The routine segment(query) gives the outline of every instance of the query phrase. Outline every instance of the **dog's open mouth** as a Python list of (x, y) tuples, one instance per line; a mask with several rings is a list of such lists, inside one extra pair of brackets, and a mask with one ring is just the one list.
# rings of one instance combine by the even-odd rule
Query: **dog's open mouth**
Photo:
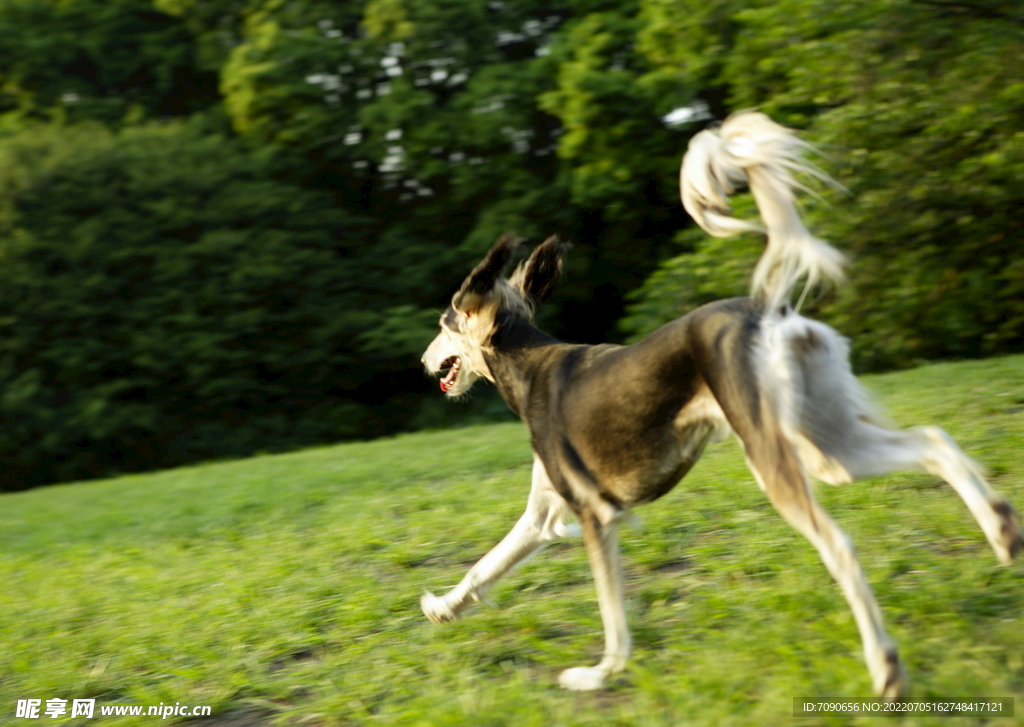
[(454, 384), (457, 378), (461, 365), (461, 358), (457, 356), (451, 356), (442, 363), (441, 368), (443, 371), (447, 367), (449, 370), (440, 381), (440, 387), (443, 392), (447, 392)]

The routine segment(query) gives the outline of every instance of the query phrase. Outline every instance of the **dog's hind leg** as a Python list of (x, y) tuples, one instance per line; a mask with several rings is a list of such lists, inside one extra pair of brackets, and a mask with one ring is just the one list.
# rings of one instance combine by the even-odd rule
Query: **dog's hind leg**
[(838, 457), (854, 479), (882, 475), (901, 470), (923, 470), (942, 478), (959, 494), (985, 534), (999, 561), (1007, 566), (1024, 547), (1024, 538), (1019, 517), (1008, 501), (989, 486), (977, 464), (967, 456), (947, 433), (938, 427), (925, 427), (908, 431), (890, 430), (868, 422), (860, 421)]
[(584, 513), (581, 517), (583, 528), (583, 535), (595, 582), (605, 635), (605, 646), (602, 660), (596, 666), (571, 668), (562, 672), (558, 681), (566, 689), (583, 691), (601, 689), (609, 676), (622, 671), (631, 651), (631, 639), (626, 617), (623, 580), (618, 544), (618, 523), (614, 521), (603, 525), (594, 513)]
[(471, 568), (459, 584), (449, 592), (439, 597), (427, 592), (421, 597), (421, 608), (428, 619), (435, 623), (454, 620), (467, 607), (482, 600), (490, 588), (504, 575), (547, 543), (575, 532), (575, 526), (563, 522), (570, 511), (565, 501), (553, 487), (540, 459), (535, 457), (531, 490), (526, 510), (512, 530), (489, 552)]
[(816, 500), (808, 482), (799, 452), (805, 448), (791, 442), (784, 433), (783, 421), (777, 414), (783, 384), (778, 384), (769, 390), (772, 400), (760, 397), (760, 406), (753, 407), (737, 393), (750, 390), (747, 384), (727, 374), (714, 383), (713, 390), (744, 448), (748, 463), (760, 486), (779, 513), (817, 549), (825, 565), (840, 587), (852, 611), (860, 633), (866, 662), (876, 695), (889, 700), (897, 699), (907, 691), (908, 682), (899, 660), (897, 649), (885, 630), (880, 610), (860, 565), (852, 542)]
[(773, 388), (788, 415), (787, 430), (810, 474), (830, 484), (842, 484), (860, 478), (883, 475), (902, 470), (923, 470), (943, 478), (957, 491), (981, 527), (1001, 563), (1008, 565), (1024, 545), (1019, 517), (1010, 504), (988, 486), (979, 467), (963, 453), (954, 440), (940, 428), (928, 427), (905, 431), (890, 429), (882, 424), (868, 402), (868, 398), (849, 368), (846, 342), (825, 325), (791, 315), (773, 328), (774, 357), (783, 363), (773, 368)]
[(884, 699), (894, 700), (905, 694), (908, 688), (908, 681), (899, 661), (897, 649), (885, 630), (880, 610), (860, 565), (852, 542), (815, 499), (800, 465), (787, 441), (780, 436), (769, 446), (752, 446), (744, 439), (748, 462), (758, 482), (780, 514), (817, 549), (826, 567), (839, 585), (853, 613), (861, 636), (866, 663), (872, 678), (875, 693)]

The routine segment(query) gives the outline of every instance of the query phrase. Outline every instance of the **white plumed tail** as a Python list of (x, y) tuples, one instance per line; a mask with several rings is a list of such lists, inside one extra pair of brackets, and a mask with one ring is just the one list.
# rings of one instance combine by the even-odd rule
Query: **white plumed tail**
[[(795, 203), (794, 188), (806, 189), (793, 178), (793, 172), (803, 172), (835, 185), (828, 176), (803, 162), (802, 154), (810, 146), (760, 112), (741, 112), (731, 116), (717, 129), (702, 131), (691, 140), (681, 168), (680, 187), (683, 205), (696, 222), (711, 235), (724, 238), (750, 230), (767, 234), (766, 248), (754, 271), (751, 287), (752, 296), (764, 299), (772, 309), (789, 302), (798, 280), (806, 277), (806, 286), (811, 287), (824, 280), (842, 281), (845, 259), (841, 252), (811, 234), (804, 224)], [(732, 218), (728, 197), (744, 184), (749, 187), (756, 201), (763, 224)]]

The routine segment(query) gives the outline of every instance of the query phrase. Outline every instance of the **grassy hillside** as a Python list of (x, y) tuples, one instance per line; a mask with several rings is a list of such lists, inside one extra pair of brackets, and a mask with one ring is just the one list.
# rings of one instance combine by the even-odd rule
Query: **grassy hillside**
[[(432, 725), (548, 725), (802, 724), (791, 717), (793, 697), (871, 697), (853, 616), (810, 545), (780, 520), (751, 480), (734, 441), (715, 446), (676, 491), (639, 511), (645, 529), (623, 533), (631, 621), (637, 649), (631, 668), (612, 689), (596, 694), (565, 693), (554, 684), (561, 668), (595, 663), (604, 642), (584, 549), (577, 540), (553, 546), (505, 580), (493, 593), (494, 607), (479, 606), (458, 623), (432, 626), (418, 612), (419, 594), (456, 584), (467, 568), (505, 533), (521, 512), (529, 484), (529, 443), (522, 425), (506, 424), (429, 433), (0, 496), (0, 723), (73, 724), (74, 720), (14, 720), (16, 699), (98, 698), (98, 704), (210, 704), (215, 715), (195, 724)], [(931, 475), (902, 474), (839, 488), (819, 487), (820, 498), (852, 537), (913, 679), (913, 697), (1016, 697), (1017, 715), (1024, 715), (1024, 562), (1000, 568), (961, 500)], [(865, 380), (900, 425), (940, 423), (989, 470), (993, 485), (1024, 511), (1024, 356), (919, 368)], [(155, 717), (97, 717), (97, 724), (153, 724)], [(966, 724), (964, 719), (908, 718), (887, 724)], [(857, 719), (837, 717), (827, 724), (858, 724)]]

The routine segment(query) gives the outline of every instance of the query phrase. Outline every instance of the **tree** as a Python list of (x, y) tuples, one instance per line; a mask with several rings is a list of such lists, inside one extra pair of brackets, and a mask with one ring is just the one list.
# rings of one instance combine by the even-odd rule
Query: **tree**
[(149, 117), (183, 116), (218, 102), (215, 72), (197, 67), (192, 37), (180, 20), (155, 9), (151, 0), (0, 0), (0, 113), (23, 119), (101, 120), (112, 123)]
[[(481, 0), (440, 5), (430, 0), (375, 0), (364, 5), (312, 2), (267, 5), (249, 18), (244, 41), (235, 48), (222, 76), (226, 102), (238, 132), (302, 156), (305, 177), (336, 191), (338, 204), (388, 222), (389, 234), (430, 245), (451, 262), (450, 273), (423, 297), (414, 292), (413, 305), (441, 305), (464, 271), (502, 233), (512, 229), (533, 240), (556, 232), (578, 243), (565, 289), (554, 301), (553, 329), (581, 340), (603, 340), (615, 333), (614, 322), (622, 311), (617, 289), (635, 287), (656, 264), (658, 244), (685, 218), (677, 205), (664, 203), (676, 195), (665, 178), (674, 163), (663, 154), (683, 141), (662, 126), (649, 88), (631, 88), (617, 101), (618, 135), (640, 125), (653, 130), (650, 143), (620, 155), (621, 167), (611, 175), (586, 157), (609, 149), (608, 144), (587, 152), (575, 141), (593, 123), (592, 137), (604, 133), (599, 116), (581, 119), (581, 74), (565, 68), (580, 53), (599, 64), (639, 58), (621, 42), (635, 22), (635, 6), (612, 12), (613, 3), (486, 2)], [(587, 22), (619, 27), (615, 41), (600, 50), (587, 49)], [(601, 78), (604, 70), (592, 68), (584, 74), (590, 80)], [(612, 101), (610, 95), (594, 99), (595, 110)], [(632, 181), (624, 185), (612, 180), (623, 174)]]
[[(951, 5), (894, 0), (865, 3), (798, 0), (730, 7), (731, 18), (703, 35), (687, 35), (693, 28), (665, 10), (669, 0), (651, 1), (661, 25), (647, 33), (659, 39), (660, 61), (686, 63), (695, 47), (720, 48), (716, 82), (726, 85), (730, 108), (758, 106), (777, 118), (800, 127), (839, 164), (834, 172), (853, 194), (848, 198), (830, 195), (831, 207), (817, 206), (812, 215), (815, 229), (852, 255), (851, 283), (834, 298), (821, 301), (817, 311), (853, 338), (855, 363), (866, 370), (908, 365), (923, 358), (982, 355), (1024, 349), (1023, 259), (1024, 214), (1017, 202), (1024, 191), (1024, 124), (1023, 27), (995, 13), (1001, 3), (971, 3)], [(640, 294), (646, 327), (652, 323), (653, 300)], [(666, 272), (648, 290), (670, 286)], [(669, 266), (679, 272), (686, 264), (678, 260)], [(715, 288), (713, 272), (703, 286)], [(723, 280), (722, 291), (736, 289)]]
[(0, 411), (5, 425), (0, 436), (0, 461), (4, 462), (2, 489), (160, 466), (388, 432), (410, 403), (399, 398), (381, 407), (380, 387), (406, 369), (406, 349), (383, 352), (368, 331), (378, 331), (387, 311), (402, 301), (391, 281), (416, 251), (378, 243), (374, 255), (365, 254), (373, 225), (332, 206), (325, 195), (273, 180), (265, 156), (250, 154), (237, 143), (178, 124), (144, 126), (114, 133), (96, 125), (36, 128), (1, 142), (0, 184), (6, 204), (0, 220), (0, 312)]
[(852, 256), (851, 284), (814, 302), (810, 309), (855, 339), (854, 358), (861, 369), (903, 366), (920, 359), (1024, 350), (1024, 271), (1020, 199), (1024, 190), (1024, 90), (1021, 13), (1010, 0), (629, 0), (457, 0), (0, 0), (0, 324), (0, 460), (12, 483), (63, 479), (389, 432), (487, 411), (486, 397), (458, 411), (431, 400), (417, 362), (448, 296), (483, 250), (508, 229), (536, 240), (556, 232), (576, 244), (565, 282), (543, 313), (542, 326), (569, 340), (593, 342), (639, 335), (702, 301), (743, 292), (761, 240), (712, 241), (691, 226), (678, 201), (676, 169), (689, 137), (708, 120), (753, 105), (803, 132), (826, 153), (823, 163), (853, 192), (807, 203), (812, 227)]

